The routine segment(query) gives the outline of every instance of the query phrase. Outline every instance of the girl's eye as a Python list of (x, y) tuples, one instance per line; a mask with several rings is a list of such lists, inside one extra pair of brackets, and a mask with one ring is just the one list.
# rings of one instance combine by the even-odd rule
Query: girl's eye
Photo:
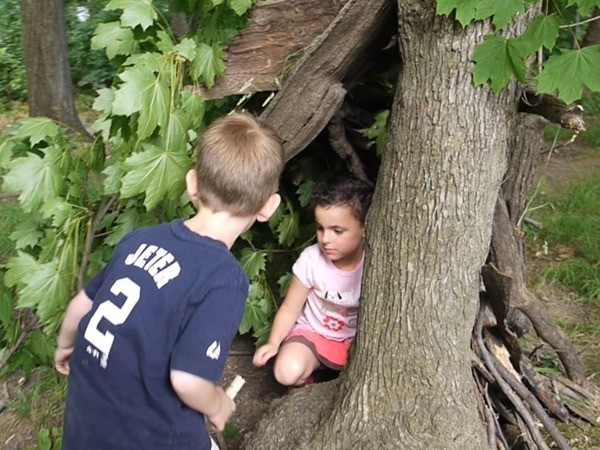
[(334, 229), (334, 233), (337, 235), (341, 235), (344, 231), (345, 230), (339, 229)]

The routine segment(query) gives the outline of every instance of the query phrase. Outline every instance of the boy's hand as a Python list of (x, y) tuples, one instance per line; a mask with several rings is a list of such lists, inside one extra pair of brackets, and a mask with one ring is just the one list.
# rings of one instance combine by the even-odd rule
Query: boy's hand
[(220, 405), (218, 411), (213, 415), (207, 417), (209, 422), (217, 431), (222, 432), (224, 429), (227, 422), (232, 415), (235, 411), (236, 407), (234, 402), (224, 391), (221, 387), (217, 387), (220, 394)]
[(280, 346), (269, 342), (258, 348), (255, 353), (252, 361), (255, 366), (260, 367), (265, 365), (268, 360), (277, 354)]
[(69, 375), (70, 368), (69, 367), (69, 360), (73, 352), (74, 347), (65, 348), (57, 347), (54, 357), (55, 367), (58, 372), (64, 375)]

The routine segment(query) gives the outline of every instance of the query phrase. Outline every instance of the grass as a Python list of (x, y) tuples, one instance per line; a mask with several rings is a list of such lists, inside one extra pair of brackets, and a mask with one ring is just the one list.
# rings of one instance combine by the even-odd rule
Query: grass
[(598, 304), (600, 300), (600, 178), (594, 175), (590, 175), (559, 193), (549, 192), (539, 201), (547, 206), (536, 210), (533, 218), (543, 223), (543, 230), (537, 232), (535, 238), (543, 241), (550, 256), (547, 267), (543, 269), (541, 274), (546, 281), (551, 283), (558, 282), (578, 292), (583, 300)]

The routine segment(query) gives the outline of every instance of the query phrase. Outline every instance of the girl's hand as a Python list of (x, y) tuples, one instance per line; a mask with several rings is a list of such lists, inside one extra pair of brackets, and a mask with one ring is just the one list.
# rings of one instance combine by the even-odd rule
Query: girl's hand
[(69, 360), (74, 349), (74, 347), (65, 348), (57, 347), (54, 358), (55, 366), (56, 370), (63, 375), (69, 375), (70, 368), (69, 367)]
[(277, 354), (279, 349), (279, 345), (272, 343), (268, 342), (268, 343), (258, 348), (255, 353), (252, 361), (255, 366), (260, 367), (264, 366), (267, 362), (270, 359)]

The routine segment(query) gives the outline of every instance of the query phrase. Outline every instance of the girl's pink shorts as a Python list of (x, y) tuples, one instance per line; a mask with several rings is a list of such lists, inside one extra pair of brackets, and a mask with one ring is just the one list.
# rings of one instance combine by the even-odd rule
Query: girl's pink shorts
[(350, 346), (352, 342), (352, 338), (341, 341), (336, 341), (328, 339), (313, 331), (304, 329), (293, 329), (284, 340), (283, 344), (291, 342), (299, 342), (304, 344), (310, 348), (319, 362), (325, 366), (335, 370), (341, 370), (346, 366)]

